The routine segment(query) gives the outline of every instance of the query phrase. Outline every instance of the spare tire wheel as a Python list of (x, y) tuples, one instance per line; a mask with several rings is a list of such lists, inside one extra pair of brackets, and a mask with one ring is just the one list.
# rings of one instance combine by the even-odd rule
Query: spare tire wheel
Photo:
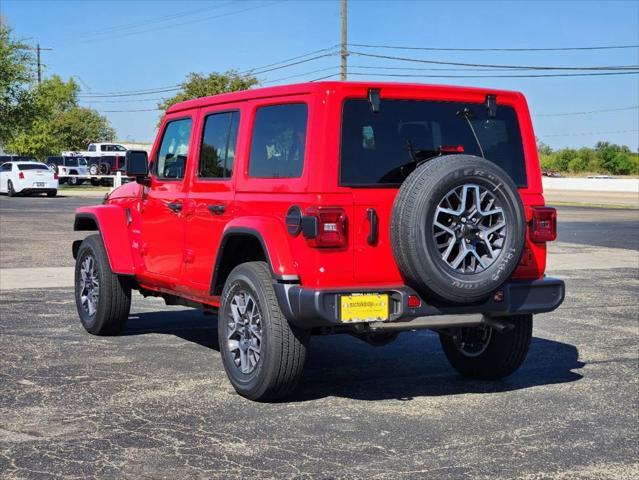
[(100, 162), (99, 169), (100, 174), (105, 175), (109, 175), (111, 172), (111, 166), (109, 163), (105, 162), (101, 163)]
[(391, 221), (391, 238), (396, 261), (407, 283), (426, 296), (434, 299), (458, 303), (470, 303), (484, 299), (498, 288), (514, 272), (523, 251), (526, 229), (524, 208), (516, 186), (510, 176), (494, 163), (479, 157), (468, 155), (448, 155), (433, 159), (416, 168), (402, 185), (394, 202)]

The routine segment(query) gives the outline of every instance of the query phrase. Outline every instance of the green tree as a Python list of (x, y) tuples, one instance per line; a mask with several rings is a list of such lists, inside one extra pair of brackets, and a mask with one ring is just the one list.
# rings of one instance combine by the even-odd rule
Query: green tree
[(187, 78), (181, 85), (181, 90), (174, 96), (159, 104), (158, 107), (163, 113), (171, 106), (177, 103), (192, 99), (220, 94), (230, 92), (249, 89), (255, 86), (260, 82), (254, 77), (249, 75), (245, 76), (239, 74), (235, 71), (231, 70), (223, 73), (214, 72), (208, 75), (197, 73), (190, 73)]
[(33, 83), (33, 70), (34, 64), (33, 53), (29, 46), (12, 37), (11, 29), (0, 21), (0, 145), (4, 145), (20, 131), (31, 122), (35, 114), (32, 101), (33, 92), (30, 87)]
[(549, 156), (553, 153), (553, 149), (542, 141), (542, 140), (536, 137), (536, 141), (538, 153), (541, 155)]
[(27, 155), (42, 159), (48, 155), (57, 154), (62, 150), (77, 150), (86, 148), (87, 143), (112, 140), (115, 134), (107, 119), (94, 110), (78, 106), (77, 96), (79, 89), (78, 85), (71, 79), (65, 82), (59, 76), (54, 76), (43, 81), (39, 86), (35, 87), (31, 103), (35, 116), (31, 123), (16, 134), (7, 143), (7, 150), (23, 155)]

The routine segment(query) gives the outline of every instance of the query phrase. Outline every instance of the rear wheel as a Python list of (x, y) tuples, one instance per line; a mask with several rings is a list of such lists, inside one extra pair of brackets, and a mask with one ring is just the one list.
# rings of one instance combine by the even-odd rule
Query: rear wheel
[(521, 365), (525, 359), (528, 352), (532, 336), (532, 315), (517, 315), (519, 316), (503, 317), (499, 320), (513, 326), (501, 332), (487, 325), (482, 325), (474, 327), (463, 327), (440, 333), (440, 339), (445, 355), (453, 367), (464, 376), (477, 379), (493, 380), (505, 377), (515, 372)]
[(17, 193), (14, 188), (11, 180), (8, 180), (7, 187), (7, 195), (10, 197), (14, 197)]
[(309, 333), (295, 329), (289, 324), (281, 311), (274, 292), (270, 270), (265, 262), (249, 262), (237, 266), (230, 274), (223, 289), (218, 321), (218, 331), (220, 350), (225, 370), (232, 385), (239, 394), (252, 400), (272, 400), (284, 397), (294, 390), (302, 373)]
[(92, 235), (84, 239), (78, 250), (75, 271), (75, 296), (77, 309), (83, 326), (90, 333), (96, 335), (118, 335), (124, 326), (130, 310), (131, 296), (131, 288), (126, 279), (112, 272), (102, 240), (99, 235)]
[(74, 186), (78, 184), (78, 180), (77, 177), (68, 177), (68, 183), (70, 186)]

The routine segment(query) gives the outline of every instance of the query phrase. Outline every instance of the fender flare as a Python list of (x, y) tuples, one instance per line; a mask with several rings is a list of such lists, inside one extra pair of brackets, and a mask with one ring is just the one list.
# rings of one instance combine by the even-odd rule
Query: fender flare
[[(122, 275), (134, 275), (135, 271), (127, 225), (127, 218), (123, 208), (113, 205), (97, 205), (99, 206), (82, 207), (76, 210), (74, 225), (74, 231), (99, 231), (103, 241), (111, 269), (114, 273)], [(73, 249), (74, 256), (78, 251), (74, 245)]]
[(211, 290), (217, 284), (218, 276), (224, 257), (225, 246), (231, 238), (242, 236), (249, 236), (258, 240), (262, 247), (274, 281), (286, 283), (299, 283), (299, 278), (297, 268), (292, 256), (285, 229), (279, 221), (273, 218), (263, 217), (242, 217), (231, 221), (224, 228), (217, 253), (211, 283)]

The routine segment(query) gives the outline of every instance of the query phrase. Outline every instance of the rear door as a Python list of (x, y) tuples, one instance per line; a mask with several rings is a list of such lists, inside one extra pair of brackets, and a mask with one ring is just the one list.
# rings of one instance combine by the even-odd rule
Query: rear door
[(191, 181), (186, 204), (186, 243), (184, 263), (184, 276), (183, 283), (196, 290), (198, 294), (208, 294), (212, 277), (213, 269), (223, 230), (233, 213), (234, 185), (234, 167), (237, 149), (237, 142), (240, 118), (240, 109), (225, 104), (224, 108), (210, 107), (202, 110), (200, 124), (201, 136), (197, 146), (196, 167)]
[(182, 116), (175, 118), (167, 119), (164, 124), (161, 142), (152, 160), (151, 185), (144, 193), (141, 210), (142, 222), (142, 251), (146, 274), (169, 286), (174, 286), (181, 272), (185, 240), (183, 210), (186, 197), (186, 180), (187, 162), (191, 162), (191, 146), (194, 129), (194, 119), (190, 116)]
[(527, 182), (521, 135), (515, 109), (501, 104), (495, 116), (491, 118), (484, 104), (475, 102), (409, 99), (391, 99), (382, 99), (378, 112), (373, 112), (367, 99), (348, 99), (344, 102), (342, 116), (343, 120), (340, 159), (340, 185), (352, 187), (354, 202), (355, 279), (363, 283), (375, 282), (390, 278), (399, 278), (390, 238), (390, 224), (393, 204), (399, 188), (416, 167), (432, 158), (452, 153), (463, 153), (485, 158), (497, 164), (509, 173), (519, 187), (525, 187)]

